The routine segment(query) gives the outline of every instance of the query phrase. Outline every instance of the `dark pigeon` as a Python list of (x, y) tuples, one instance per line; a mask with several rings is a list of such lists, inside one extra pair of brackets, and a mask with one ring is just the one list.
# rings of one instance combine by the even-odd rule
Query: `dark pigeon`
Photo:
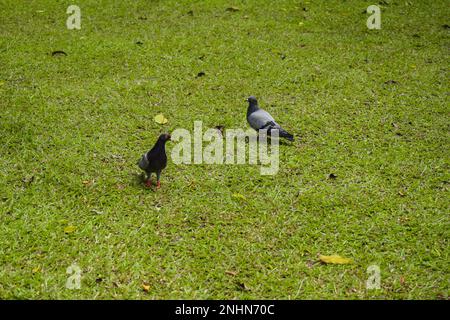
[(275, 122), (274, 118), (267, 112), (263, 109), (259, 108), (257, 100), (254, 96), (250, 96), (247, 100), (249, 102), (249, 106), (247, 110), (247, 120), (251, 127), (257, 131), (261, 129), (266, 130), (268, 135), (274, 130), (278, 130), (279, 136), (287, 139), (292, 142), (294, 139), (293, 135), (284, 130), (279, 124)]
[(167, 156), (165, 150), (165, 143), (171, 139), (170, 134), (161, 134), (158, 139), (156, 143), (152, 149), (143, 155), (138, 163), (139, 167), (147, 173), (146, 186), (149, 187), (151, 186), (151, 174), (156, 172), (157, 178), (157, 188), (160, 188), (160, 176), (162, 171), (167, 165)]

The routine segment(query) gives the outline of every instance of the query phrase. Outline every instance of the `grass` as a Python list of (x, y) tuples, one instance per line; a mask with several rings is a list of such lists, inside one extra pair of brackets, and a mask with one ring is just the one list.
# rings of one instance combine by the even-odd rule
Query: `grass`
[[(449, 299), (449, 107), (448, 92), (449, 9), (446, 1), (381, 1), (382, 30), (367, 30), (365, 9), (374, 1), (123, 1), (78, 1), (82, 14), (81, 30), (66, 29), (68, 1), (24, 1), (0, 0), (0, 299)], [(280, 170), (276, 176), (261, 176), (255, 165), (175, 165), (171, 160), (163, 173), (161, 190), (156, 192), (143, 188), (135, 161), (155, 143), (158, 134), (180, 128), (192, 130), (194, 120), (202, 120), (205, 127), (246, 128), (244, 97), (256, 95), (261, 105), (300, 140), (280, 146)], [(74, 262), (82, 269), (81, 290), (66, 289), (67, 269)], [(366, 290), (367, 267), (374, 264), (381, 268), (381, 290)], [(318, 254), (337, 254), (354, 260), (351, 265), (325, 265), (318, 263)], [(152, 121), (159, 112), (170, 120), (164, 127)], [(63, 50), (68, 56), (51, 56), (54, 50)], [(239, 7), (239, 11), (226, 11), (231, 6)], [(66, 234), (67, 226), (77, 227)]]

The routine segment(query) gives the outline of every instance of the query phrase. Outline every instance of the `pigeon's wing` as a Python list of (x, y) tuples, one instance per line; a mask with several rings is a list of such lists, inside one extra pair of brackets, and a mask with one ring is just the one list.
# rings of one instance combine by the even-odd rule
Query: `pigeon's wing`
[(161, 170), (165, 168), (167, 164), (167, 157), (164, 149), (159, 147), (158, 147), (151, 150), (147, 153), (147, 157), (148, 163), (147, 170), (154, 172), (160, 171)]
[(147, 158), (147, 153), (145, 153), (141, 158), (139, 162), (138, 163), (138, 164), (140, 168), (140, 169), (145, 170), (148, 168), (149, 162)]
[(274, 119), (269, 113), (262, 109), (257, 109), (259, 110), (255, 111), (248, 116), (247, 119), (250, 126), (256, 130), (258, 130), (265, 126), (267, 123), (272, 122), (276, 125), (278, 126)]

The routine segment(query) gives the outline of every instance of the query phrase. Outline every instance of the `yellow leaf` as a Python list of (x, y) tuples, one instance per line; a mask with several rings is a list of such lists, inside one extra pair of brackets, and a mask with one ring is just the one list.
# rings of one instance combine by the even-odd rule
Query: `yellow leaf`
[(247, 198), (243, 195), (239, 193), (234, 193), (232, 196), (237, 199), (240, 199), (245, 201), (246, 199)]
[(154, 121), (159, 124), (165, 124), (169, 121), (168, 120), (163, 114), (159, 114), (154, 117)]
[(82, 183), (86, 186), (92, 186), (94, 183), (94, 179), (90, 180), (83, 180)]
[(353, 262), (351, 259), (345, 258), (342, 257), (338, 255), (334, 255), (328, 256), (320, 255), (319, 258), (323, 263), (334, 264), (349, 264)]
[(149, 292), (150, 288), (150, 285), (144, 284), (142, 284), (142, 287), (145, 292)]
[(71, 225), (69, 226), (68, 226), (64, 228), (64, 232), (68, 234), (71, 233), (72, 233), (76, 230), (76, 226)]
[(40, 272), (41, 268), (38, 266), (32, 269), (32, 273), (36, 273)]

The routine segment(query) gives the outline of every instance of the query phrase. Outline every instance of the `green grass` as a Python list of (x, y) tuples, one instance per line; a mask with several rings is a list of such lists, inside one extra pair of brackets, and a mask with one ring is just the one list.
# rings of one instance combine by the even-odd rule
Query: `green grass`
[[(449, 287), (449, 54), (449, 10), (447, 1), (382, 1), (382, 30), (367, 30), (365, 9), (375, 1), (182, 1), (77, 1), (82, 13), (82, 30), (66, 30), (67, 8), (74, 1), (0, 1), (0, 299), (371, 299), (448, 299)], [(171, 160), (163, 174), (161, 190), (156, 192), (143, 188), (135, 161), (153, 144), (160, 133), (182, 128), (192, 130), (194, 120), (202, 120), (205, 127), (246, 128), (244, 97), (255, 94), (263, 107), (299, 138), (293, 145), (280, 145), (280, 170), (276, 176), (261, 176), (257, 165), (174, 165)], [(81, 290), (66, 290), (66, 268), (76, 262), (82, 270)], [(381, 290), (366, 290), (367, 267), (373, 264), (381, 266)], [(321, 265), (317, 254), (337, 254), (355, 260), (352, 265)], [(161, 111), (170, 120), (166, 126), (157, 125), (152, 118)], [(51, 57), (54, 50), (66, 51), (66, 57)], [(72, 224), (77, 228), (68, 235), (63, 229)], [(225, 11), (230, 5), (241, 9), (236, 12)], [(144, 283), (151, 287), (146, 293), (142, 287)], [(332, 172), (337, 179), (327, 179)]]

